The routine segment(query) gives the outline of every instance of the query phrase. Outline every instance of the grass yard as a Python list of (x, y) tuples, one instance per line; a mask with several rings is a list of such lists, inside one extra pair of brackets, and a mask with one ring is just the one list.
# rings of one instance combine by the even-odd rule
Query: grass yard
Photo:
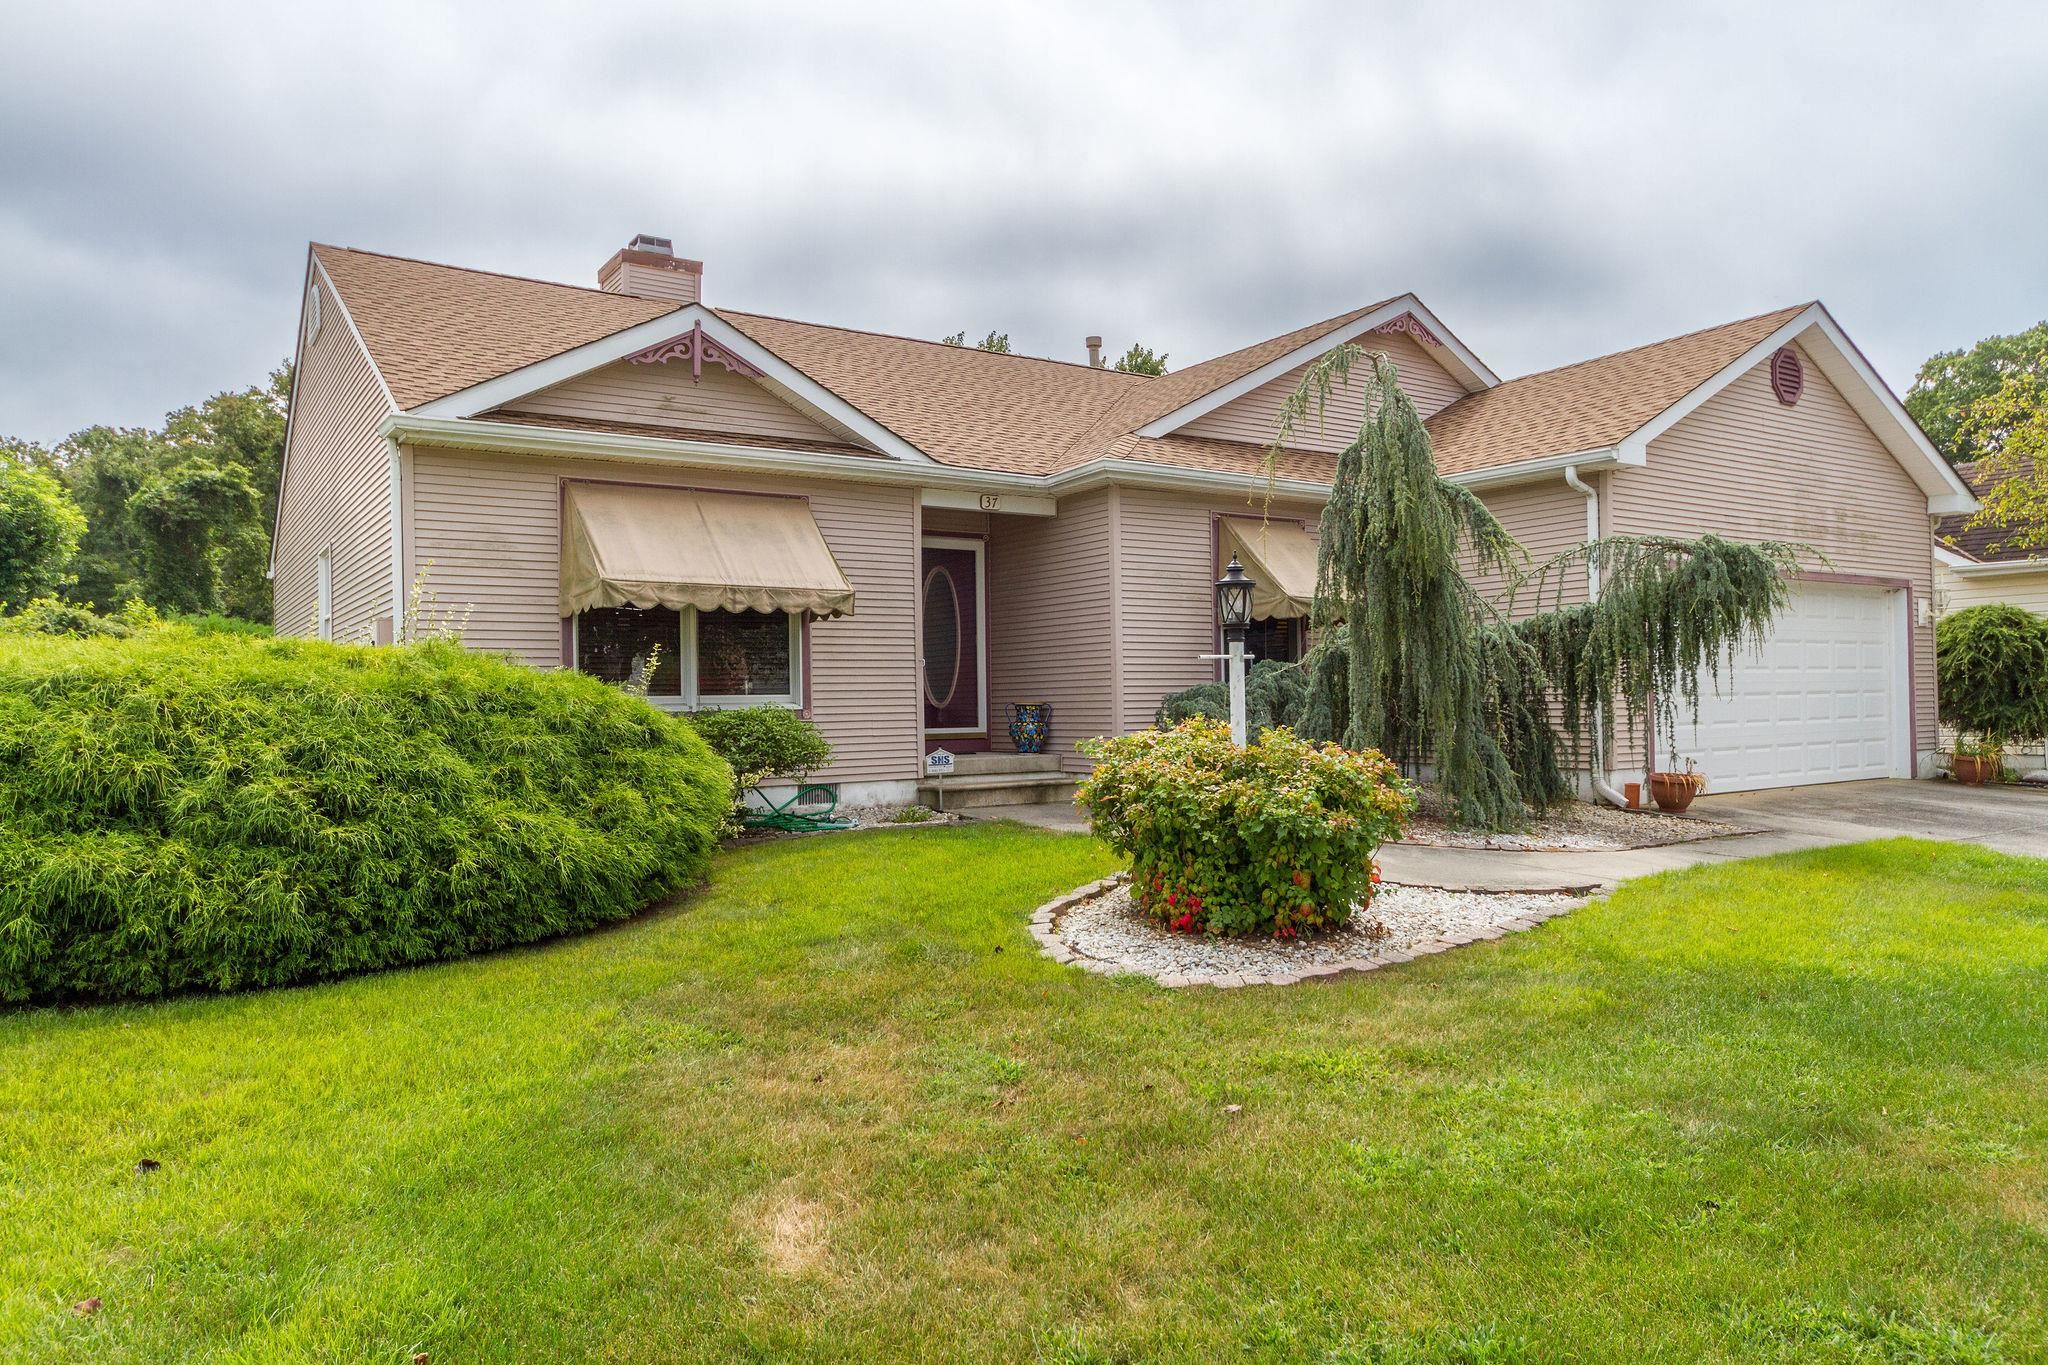
[(156, 1005), (0, 1013), (0, 1357), (27, 1360), (411, 1361), (878, 1359), (1449, 1361), (1591, 1360), (2020, 1361), (2048, 1355), (2048, 864), (1903, 840), (1663, 876), (1532, 932), (1360, 978), (1281, 990), (1180, 992), (1087, 976), (1039, 957), (1024, 927), (1035, 904), (1109, 868), (1095, 842), (1005, 826), (780, 841), (719, 856), (709, 891), (646, 918), (574, 941), (326, 986)]

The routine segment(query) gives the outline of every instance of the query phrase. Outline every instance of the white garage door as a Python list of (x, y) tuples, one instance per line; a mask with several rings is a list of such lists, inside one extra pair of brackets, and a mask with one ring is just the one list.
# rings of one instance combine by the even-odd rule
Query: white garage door
[(1716, 695), (1703, 695), (1697, 729), (1680, 719), (1676, 754), (1658, 753), (1659, 767), (1681, 767), (1687, 757), (1709, 778), (1709, 793), (1909, 775), (1906, 621), (1903, 591), (1829, 585), (1800, 585), (1762, 650), (1739, 657)]

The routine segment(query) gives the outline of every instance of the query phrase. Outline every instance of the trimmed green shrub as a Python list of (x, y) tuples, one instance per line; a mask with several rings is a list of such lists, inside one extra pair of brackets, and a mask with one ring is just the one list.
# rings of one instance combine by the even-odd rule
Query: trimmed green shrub
[(2009, 604), (1991, 604), (1962, 610), (1941, 619), (1936, 629), (1940, 721), (1970, 735), (1981, 736), (1993, 753), (2010, 743), (2048, 738), (2048, 620)]
[(445, 642), (379, 648), (196, 632), (167, 625), (125, 639), (0, 635), (0, 999), (155, 996), (174, 991), (279, 985), (439, 959), (565, 934), (623, 918), (701, 877), (730, 798), (730, 772), (689, 727), (589, 676), (531, 669)]
[(1399, 833), (1414, 804), (1413, 790), (1383, 755), (1304, 741), (1285, 728), (1270, 730), (1256, 744), (1232, 745), (1227, 725), (1197, 717), (1176, 726), (1082, 745), (1097, 766), (1079, 790), (1097, 835), (1130, 859), (1133, 895), (1144, 912), (1178, 931), (1237, 935), (1255, 933), (1294, 937), (1300, 930), (1342, 925), (1356, 906), (1369, 900), (1379, 877), (1371, 861), (1378, 846)]
[[(1271, 728), (1285, 727), (1301, 731), (1302, 713), (1309, 699), (1310, 677), (1301, 666), (1274, 660), (1258, 660), (1248, 668), (1246, 678), (1246, 703), (1247, 733), (1255, 738)], [(1227, 683), (1213, 680), (1166, 696), (1155, 714), (1154, 724), (1164, 730), (1196, 716), (1229, 722), (1229, 699)]]
[(754, 706), (694, 713), (688, 720), (708, 745), (732, 767), (739, 792), (766, 778), (801, 776), (822, 767), (831, 757), (831, 748), (815, 725), (794, 711), (782, 707)]

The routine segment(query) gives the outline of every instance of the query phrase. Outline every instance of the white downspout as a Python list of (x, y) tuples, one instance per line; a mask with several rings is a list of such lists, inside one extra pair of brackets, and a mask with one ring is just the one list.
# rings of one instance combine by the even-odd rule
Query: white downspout
[[(1607, 780), (1602, 755), (1603, 709), (1597, 702), (1593, 708), (1591, 784), (1596, 795), (1617, 808), (1627, 808), (1626, 798)], [(1595, 487), (1581, 479), (1575, 466), (1564, 467), (1564, 477), (1568, 486), (1581, 494), (1585, 501), (1587, 543), (1591, 544), (1600, 538), (1598, 493)], [(1597, 561), (1589, 555), (1587, 562), (1587, 588), (1589, 602), (1598, 602), (1600, 595), (1600, 581)]]

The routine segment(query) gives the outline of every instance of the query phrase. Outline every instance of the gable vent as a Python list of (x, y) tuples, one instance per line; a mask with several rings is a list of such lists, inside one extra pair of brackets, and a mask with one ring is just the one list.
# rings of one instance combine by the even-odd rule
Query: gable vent
[(1782, 405), (1790, 407), (1798, 402), (1804, 388), (1804, 366), (1799, 354), (1789, 345), (1778, 349), (1770, 359), (1770, 379), (1773, 392)]

